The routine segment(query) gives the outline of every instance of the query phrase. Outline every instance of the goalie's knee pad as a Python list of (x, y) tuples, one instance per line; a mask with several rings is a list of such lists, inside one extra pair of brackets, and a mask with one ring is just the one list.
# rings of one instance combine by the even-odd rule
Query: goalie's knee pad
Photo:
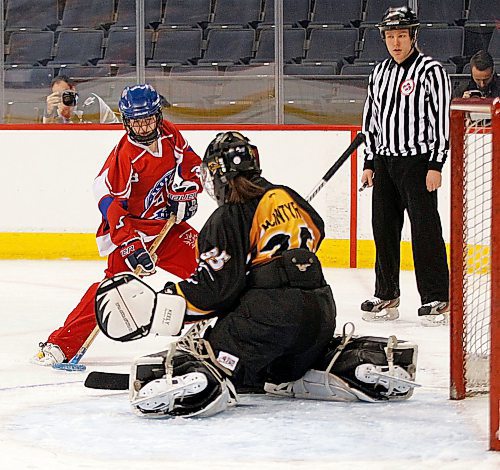
[(177, 351), (173, 357), (169, 359), (169, 350), (159, 353), (138, 358), (133, 364), (130, 379), (130, 399), (133, 409), (139, 414), (150, 417), (204, 417), (211, 416), (225, 410), (236, 401), (236, 393), (231, 383), (209, 364), (186, 352)]

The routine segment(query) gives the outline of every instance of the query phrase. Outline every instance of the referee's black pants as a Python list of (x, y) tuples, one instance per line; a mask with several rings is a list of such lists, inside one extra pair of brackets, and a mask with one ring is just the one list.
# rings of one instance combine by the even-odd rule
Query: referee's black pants
[(404, 157), (389, 157), (377, 155), (375, 159), (374, 182), (372, 197), (372, 224), (376, 250), (376, 258), (375, 271), (376, 275), (375, 296), (385, 300), (393, 299), (400, 296), (399, 274), (400, 270), (400, 245), (405, 209), (408, 214), (411, 226), (411, 238), (417, 287), (423, 304), (433, 301), (449, 301), (449, 274), (440, 218), (437, 207), (437, 191), (429, 192), (426, 188), (426, 177), (428, 170), (428, 155)]

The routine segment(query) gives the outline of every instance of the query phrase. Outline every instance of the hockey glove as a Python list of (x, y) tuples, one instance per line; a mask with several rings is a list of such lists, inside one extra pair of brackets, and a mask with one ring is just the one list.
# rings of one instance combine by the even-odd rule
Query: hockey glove
[(198, 206), (197, 202), (198, 186), (194, 183), (187, 181), (183, 181), (180, 185), (175, 185), (169, 189), (168, 196), (168, 202), (171, 213), (176, 214), (176, 223), (179, 223), (194, 216), (197, 211)]
[(150, 274), (154, 272), (155, 268), (155, 263), (147, 250), (143, 242), (140, 238), (134, 238), (124, 243), (120, 248), (120, 254), (129, 268), (134, 271), (139, 265), (143, 271)]

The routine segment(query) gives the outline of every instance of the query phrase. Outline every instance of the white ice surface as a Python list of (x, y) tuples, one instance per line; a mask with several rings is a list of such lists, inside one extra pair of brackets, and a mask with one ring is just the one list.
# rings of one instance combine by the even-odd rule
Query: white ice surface
[[(372, 294), (373, 274), (371, 270), (326, 270), (337, 302), (339, 331), (343, 322), (354, 321), (357, 327), (356, 334), (395, 335), (399, 338), (416, 342), (419, 346), (417, 381), (423, 385), (408, 402), (382, 404), (346, 404), (272, 398), (263, 396), (243, 396), (240, 406), (213, 418), (193, 420), (147, 420), (131, 414), (126, 393), (89, 390), (82, 386), (87, 373), (58, 371), (29, 364), (29, 358), (37, 351), (37, 344), (62, 322), (91, 282), (101, 278), (104, 262), (48, 261), (0, 261), (0, 469), (78, 470), (83, 469), (168, 469), (332, 469), (500, 469), (500, 453), (487, 452), (487, 398), (453, 402), (448, 399), (449, 340), (448, 327), (424, 328), (419, 325), (416, 313), (419, 303), (413, 272), (403, 272), (401, 317), (397, 322), (370, 324), (360, 320), (359, 303)], [(128, 344), (114, 343), (100, 335), (82, 360), (89, 370), (128, 372), (128, 364), (133, 357), (161, 350), (165, 339), (151, 338)], [(158, 288), (167, 277), (159, 273), (150, 280)]]

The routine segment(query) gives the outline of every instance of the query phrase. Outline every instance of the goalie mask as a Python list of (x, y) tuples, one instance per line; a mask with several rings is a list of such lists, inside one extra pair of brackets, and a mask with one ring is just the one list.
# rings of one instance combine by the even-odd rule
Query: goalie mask
[(238, 132), (227, 132), (217, 134), (216, 138), (210, 143), (206, 150), (201, 167), (201, 179), (204, 187), (208, 194), (217, 202), (219, 206), (223, 205), (226, 201), (229, 189), (229, 181), (239, 175), (247, 176), (251, 176), (260, 174), (260, 165), (258, 151), (257, 147), (249, 143), (249, 139)]
[(162, 120), (162, 98), (151, 85), (145, 84), (124, 88), (119, 104), (119, 109), (121, 113), (123, 123), (129, 137), (132, 141), (142, 145), (149, 145), (158, 139), (160, 135), (160, 128)]
[(157, 293), (148, 285), (135, 275), (127, 272), (116, 275), (101, 282), (96, 293), (95, 304), (96, 320), (102, 332), (112, 340), (124, 342), (136, 340), (146, 336), (151, 333), (162, 336), (169, 336), (178, 335), (182, 328), (186, 305), (185, 299), (177, 295), (161, 293)]
[(405, 5), (400, 7), (391, 7), (387, 9), (381, 21), (377, 26), (380, 32), (382, 39), (385, 39), (385, 31), (393, 30), (408, 29), (414, 44), (416, 40), (418, 30), (420, 23), (414, 11)]

